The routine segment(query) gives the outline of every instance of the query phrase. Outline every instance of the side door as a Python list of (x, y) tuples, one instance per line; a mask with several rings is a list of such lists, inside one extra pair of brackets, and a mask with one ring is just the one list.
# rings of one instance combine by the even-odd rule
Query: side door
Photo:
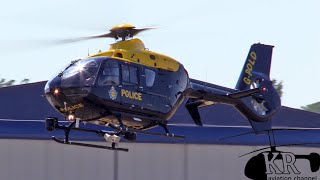
[(142, 75), (140, 76), (142, 76), (140, 84), (143, 88), (142, 92), (144, 97), (144, 108), (154, 111), (160, 112), (164, 113), (168, 111), (169, 107), (168, 99), (165, 92), (169, 90), (166, 87), (166, 79), (162, 79), (158, 76), (157, 78), (158, 73), (158, 69), (145, 67), (141, 70)]
[(121, 81), (120, 92), (122, 104), (128, 105), (129, 106), (133, 108), (140, 108), (143, 100), (143, 96), (141, 92), (139, 92), (139, 67), (135, 64), (127, 63), (123, 62), (125, 63), (121, 63)]

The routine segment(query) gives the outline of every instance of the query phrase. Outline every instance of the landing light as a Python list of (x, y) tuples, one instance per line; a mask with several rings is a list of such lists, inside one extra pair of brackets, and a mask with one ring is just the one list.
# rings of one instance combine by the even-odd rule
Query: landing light
[(68, 117), (69, 122), (70, 121), (74, 121), (75, 120), (75, 116), (73, 114), (69, 114)]
[(59, 93), (59, 89), (55, 89), (54, 91), (54, 95), (60, 94)]

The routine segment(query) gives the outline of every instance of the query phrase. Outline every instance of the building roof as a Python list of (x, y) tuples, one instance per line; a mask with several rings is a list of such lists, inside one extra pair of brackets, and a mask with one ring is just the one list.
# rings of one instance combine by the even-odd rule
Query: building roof
[[(173, 133), (186, 136), (186, 139), (176, 139), (164, 137), (159, 137), (147, 135), (138, 135), (138, 142), (167, 143), (180, 143), (231, 144), (254, 145), (266, 145), (268, 142), (268, 136), (264, 135), (260, 135), (250, 134), (224, 140), (219, 139), (247, 132), (252, 132), (249, 122), (235, 109), (231, 106), (225, 105), (217, 105), (201, 108), (200, 111), (203, 121), (205, 127), (198, 127), (194, 125), (192, 120), (185, 108), (182, 105), (171, 119), (169, 128)], [(62, 137), (62, 131), (52, 132), (46, 132), (44, 125), (44, 119), (49, 116), (64, 119), (48, 102), (44, 96), (44, 88), (46, 81), (39, 82), (14, 86), (4, 88), (0, 88), (0, 138), (46, 139), (48, 139), (53, 135)], [(320, 114), (313, 113), (287, 107), (282, 107), (272, 120), (273, 127), (294, 128), (306, 129), (311, 128), (320, 127)], [(316, 137), (320, 132), (316, 129), (312, 130), (283, 130), (274, 132), (277, 144), (315, 143), (320, 142)], [(101, 138), (85, 133), (75, 133), (71, 135), (78, 140), (101, 140)], [(162, 132), (161, 128), (156, 128), (151, 131)], [(209, 86), (218, 86), (211, 84), (206, 84)], [(200, 83), (205, 83), (195, 80), (191, 80)]]

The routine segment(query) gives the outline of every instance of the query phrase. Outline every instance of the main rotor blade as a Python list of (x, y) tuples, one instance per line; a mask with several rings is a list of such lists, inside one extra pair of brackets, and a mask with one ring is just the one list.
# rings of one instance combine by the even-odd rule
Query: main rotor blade
[(112, 38), (125, 40), (128, 35), (132, 37), (144, 31), (154, 29), (158, 27), (146, 27), (138, 28), (132, 27), (134, 28), (119, 28), (112, 30), (110, 30), (110, 32), (103, 34), (91, 36), (87, 36), (81, 37), (70, 38), (38, 39), (12, 40), (8, 40), (8, 42), (2, 44), (6, 44), (0, 47), (4, 52), (5, 53), (1, 53), (6, 55), (12, 53), (13, 50), (15, 52), (20, 51), (31, 51), (36, 50), (40, 48), (45, 48), (67, 44), (75, 43), (92, 39), (107, 38)]
[(106, 33), (108, 34), (103, 34), (94, 36), (82, 37), (74, 38), (59, 40), (53, 43), (54, 44), (65, 44), (77, 42), (87, 40), (93, 39), (104, 38), (114, 38), (113, 34), (111, 33)]
[(134, 36), (138, 34), (143, 31), (154, 29), (158, 28), (156, 27), (145, 27), (141, 28), (136, 28), (132, 29), (132, 35)]
[[(74, 38), (61, 40), (56, 42), (56, 44), (64, 44), (77, 42), (86, 40), (102, 38), (114, 38), (116, 39), (122, 36), (120, 35), (123, 33), (123, 29), (115, 29), (117, 30), (112, 30), (108, 33), (99, 35), (84, 37)], [(128, 30), (131, 31), (131, 36), (134, 36), (138, 34), (143, 31), (154, 29), (157, 27), (145, 27), (141, 28), (135, 28)]]

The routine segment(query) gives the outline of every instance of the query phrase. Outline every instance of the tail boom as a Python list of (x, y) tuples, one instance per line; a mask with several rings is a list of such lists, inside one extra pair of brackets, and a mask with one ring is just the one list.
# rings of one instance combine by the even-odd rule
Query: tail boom
[(198, 125), (202, 126), (200, 115), (198, 111), (198, 107), (202, 107), (213, 104), (222, 103), (232, 105), (241, 112), (241, 114), (247, 118), (255, 131), (260, 130), (266, 127), (270, 127), (272, 125), (269, 121), (276, 112), (280, 109), (281, 105), (280, 98), (270, 79), (270, 72), (272, 52), (273, 46), (259, 44), (252, 45), (237, 83), (235, 89), (231, 89), (215, 87), (211, 87), (206, 85), (191, 82), (188, 88), (185, 92), (185, 96), (189, 97), (186, 107), (194, 121)]

